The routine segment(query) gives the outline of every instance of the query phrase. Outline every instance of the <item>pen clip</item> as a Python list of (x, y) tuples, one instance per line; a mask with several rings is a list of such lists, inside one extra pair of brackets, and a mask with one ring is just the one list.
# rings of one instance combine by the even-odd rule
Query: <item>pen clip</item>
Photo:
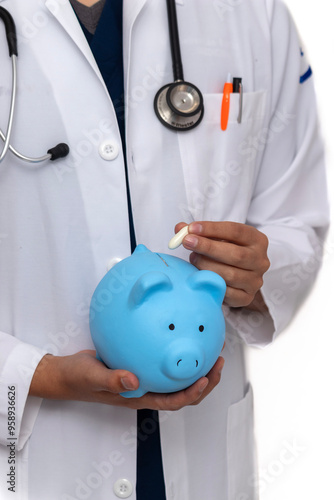
[(239, 112), (237, 120), (238, 124), (240, 124), (242, 123), (243, 107), (243, 85), (241, 81), (239, 84)]

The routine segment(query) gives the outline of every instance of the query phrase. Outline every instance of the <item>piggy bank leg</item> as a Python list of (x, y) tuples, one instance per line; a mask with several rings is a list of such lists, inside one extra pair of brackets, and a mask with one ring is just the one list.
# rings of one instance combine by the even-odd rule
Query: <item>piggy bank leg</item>
[(125, 398), (138, 398), (142, 396), (147, 393), (147, 390), (144, 389), (140, 387), (137, 390), (124, 392), (120, 393), (121, 396)]

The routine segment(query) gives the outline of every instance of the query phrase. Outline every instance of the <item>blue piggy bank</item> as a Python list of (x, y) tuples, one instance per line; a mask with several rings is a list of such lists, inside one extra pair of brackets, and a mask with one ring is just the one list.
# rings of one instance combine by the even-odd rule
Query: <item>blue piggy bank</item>
[(225, 323), (222, 311), (222, 304), (226, 289), (225, 281), (216, 273), (209, 271), (200, 271), (188, 262), (170, 255), (153, 253), (143, 245), (138, 245), (133, 254), (117, 264), (107, 273), (98, 285), (93, 295), (90, 306), (90, 328), (97, 355), (111, 369), (125, 369), (131, 371), (138, 377), (140, 384), (138, 390), (121, 393), (125, 397), (139, 397), (148, 392), (168, 393), (184, 389), (209, 372), (217, 359), (223, 347), (225, 336)]

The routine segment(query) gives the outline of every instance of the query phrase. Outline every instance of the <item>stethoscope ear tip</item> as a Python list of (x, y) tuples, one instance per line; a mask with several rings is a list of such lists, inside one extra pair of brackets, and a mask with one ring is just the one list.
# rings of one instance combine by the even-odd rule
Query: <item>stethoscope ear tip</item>
[(57, 160), (57, 159), (66, 157), (69, 153), (70, 150), (69, 146), (65, 143), (59, 143), (59, 144), (52, 148), (47, 151), (47, 153), (51, 155), (49, 160), (53, 161)]

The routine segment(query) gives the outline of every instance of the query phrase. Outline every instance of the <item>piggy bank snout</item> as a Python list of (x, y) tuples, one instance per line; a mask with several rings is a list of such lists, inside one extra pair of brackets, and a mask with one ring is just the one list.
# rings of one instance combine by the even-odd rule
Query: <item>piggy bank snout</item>
[(199, 346), (188, 340), (183, 340), (181, 339), (172, 343), (167, 350), (163, 359), (162, 370), (167, 377), (177, 380), (189, 379), (194, 377), (199, 373), (203, 366), (205, 358), (204, 351)]

